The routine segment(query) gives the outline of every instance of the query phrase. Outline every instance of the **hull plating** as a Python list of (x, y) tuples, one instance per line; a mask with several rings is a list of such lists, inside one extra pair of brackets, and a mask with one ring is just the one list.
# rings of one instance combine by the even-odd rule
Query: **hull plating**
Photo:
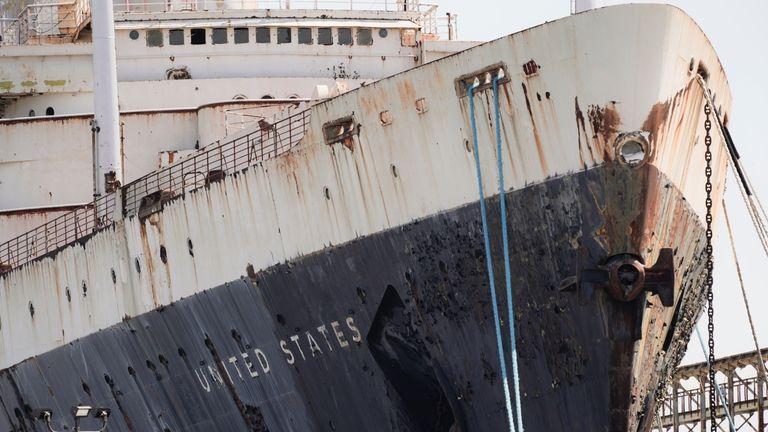
[[(506, 427), (485, 266), (478, 202), (395, 229), (387, 230), (230, 282), (120, 323), (23, 362), (0, 373), (0, 399), (4, 408), (0, 423), (2, 430), (43, 430), (43, 424), (33, 419), (34, 409), (53, 408), (56, 428), (67, 427), (69, 406), (80, 403), (113, 408), (109, 431), (184, 431), (435, 430), (498, 431)], [(699, 240), (704, 236), (697, 218), (676, 190), (650, 165), (634, 171), (611, 165), (521, 189), (507, 195), (515, 308), (526, 429), (530, 431), (589, 430), (649, 430), (650, 424), (641, 413), (652, 412), (655, 387), (679, 358), (702, 298), (696, 282), (701, 270)], [(647, 189), (620, 208), (675, 250), (675, 307), (663, 307), (656, 296), (644, 293), (633, 302), (617, 302), (602, 289), (578, 280), (581, 270), (598, 266), (615, 247), (604, 243), (611, 206), (616, 204), (616, 184), (635, 185), (639, 176)], [(501, 276), (498, 197), (488, 200), (496, 274)], [(660, 196), (665, 204), (657, 213), (676, 216), (675, 224), (664, 225), (646, 203), (647, 196)], [(644, 244), (629, 239), (627, 254)]]

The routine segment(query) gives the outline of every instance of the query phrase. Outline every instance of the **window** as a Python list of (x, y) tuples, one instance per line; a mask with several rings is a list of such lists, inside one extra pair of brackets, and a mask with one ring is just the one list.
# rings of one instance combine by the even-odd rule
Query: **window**
[(282, 44), (291, 43), (291, 28), (279, 27), (277, 29), (277, 42), (278, 44)]
[(192, 45), (206, 45), (206, 29), (202, 28), (192, 28), (190, 31), (190, 40)]
[(333, 43), (331, 28), (318, 28), (318, 44), (323, 45), (332, 45)]
[(369, 46), (373, 44), (372, 31), (369, 27), (366, 29), (358, 29), (356, 35), (356, 41), (357, 45), (362, 45)]
[(407, 46), (411, 47), (416, 46), (416, 33), (415, 29), (401, 29), (401, 46)]
[(338, 44), (341, 45), (352, 45), (352, 36), (351, 29), (349, 28), (339, 28), (338, 31)]
[(227, 42), (227, 28), (214, 28), (212, 31), (212, 44), (226, 44)]
[(313, 43), (312, 38), (312, 33), (311, 28), (304, 28), (300, 27), (299, 29), (298, 27), (298, 43), (301, 44), (311, 44)]
[(242, 28), (235, 28), (234, 31), (234, 40), (235, 44), (249, 43), (249, 29), (244, 27), (240, 27)]
[(270, 43), (270, 28), (266, 28), (260, 27), (261, 28), (256, 28), (256, 42), (259, 43)]
[(152, 29), (154, 30), (148, 30), (146, 34), (146, 45), (149, 47), (163, 47), (163, 34), (161, 30)]
[(139, 37), (139, 32), (135, 30), (131, 30), (129, 33), (129, 35), (130, 39), (135, 40), (137, 40)]
[(169, 30), (169, 44), (172, 45), (183, 45), (184, 43), (184, 30), (182, 29), (173, 29)]
[(46, 115), (48, 116), (52, 116), (56, 113), (55, 112), (53, 107), (47, 107), (46, 111)]

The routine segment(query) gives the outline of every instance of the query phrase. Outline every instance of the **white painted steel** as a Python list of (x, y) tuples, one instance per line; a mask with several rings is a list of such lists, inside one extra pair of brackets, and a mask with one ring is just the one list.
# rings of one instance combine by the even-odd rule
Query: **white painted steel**
[[(481, 163), (484, 172), (495, 172), (497, 156), (503, 158), (508, 190), (598, 166), (615, 158), (613, 143), (618, 132), (649, 132), (653, 155), (649, 160), (676, 186), (704, 220), (704, 159), (699, 137), (703, 136), (703, 94), (688, 66), (691, 56), (709, 70), (709, 84), (726, 114), (730, 111), (730, 95), (725, 75), (714, 51), (697, 25), (679, 9), (660, 5), (629, 5), (599, 9), (535, 27), (374, 83), (311, 107), (311, 126), (298, 149), (175, 201), (143, 221), (133, 217), (55, 255), (13, 271), (0, 281), (0, 367), (4, 367), (165, 304), (240, 277), (249, 263), (258, 270), (477, 200), (473, 158), (465, 143), (470, 138), (467, 99), (457, 97), (453, 79), (504, 61), (511, 82), (501, 86), (503, 154), (495, 155), (490, 95), (481, 91), (476, 102)], [(323, 141), (322, 124), (353, 114), (362, 127), (352, 150), (339, 144), (328, 146)], [(598, 108), (615, 110), (617, 120), (607, 138), (592, 126), (588, 113)], [(644, 235), (645, 262), (654, 262), (660, 246), (671, 243), (670, 230)], [(713, 197), (721, 197), (726, 160), (719, 139), (715, 137)], [(663, 200), (653, 210), (670, 219), (669, 203)], [(527, 76), (522, 66), (533, 59), (541, 68)], [(392, 115), (392, 125), (383, 126), (378, 117), (386, 109)], [(485, 190), (492, 195), (497, 178), (487, 175)], [(428, 111), (417, 114), (416, 99), (425, 98)], [(586, 130), (580, 130), (576, 105), (585, 117)], [(160, 244), (167, 249), (167, 264), (160, 259)], [(37, 312), (31, 318), (27, 305), (32, 300)], [(194, 244), (194, 258), (187, 250), (188, 239)], [(117, 283), (111, 281), (110, 270), (116, 270)], [(71, 303), (65, 295), (67, 288), (73, 293)], [(398, 177), (392, 176), (392, 165), (397, 167)], [(85, 282), (87, 295), (80, 291)]]
[[(118, 82), (120, 113), (135, 111), (181, 109), (194, 109), (205, 104), (230, 101), (244, 97), (248, 99), (261, 99), (267, 96), (275, 99), (310, 98), (316, 85), (335, 86), (337, 82), (343, 83), (348, 89), (357, 88), (361, 83), (372, 80), (355, 79), (311, 78), (313, 77), (273, 78), (233, 78)], [(23, 118), (33, 109), (41, 118), (49, 107), (53, 108), (56, 115), (73, 115), (93, 113), (93, 93), (89, 89), (76, 92), (48, 93), (23, 97), (6, 107), (6, 119)], [(1, 125), (4, 119), (0, 119)], [(4, 144), (0, 139), (0, 145)]]
[(112, 0), (98, 0), (93, 2), (92, 9), (93, 45), (94, 101), (94, 116), (96, 131), (96, 151), (94, 171), (96, 172), (96, 182), (94, 189), (96, 194), (102, 195), (110, 191), (106, 179), (110, 177), (115, 181), (123, 183), (123, 173), (120, 136), (120, 120), (118, 104), (117, 73), (117, 67), (115, 47), (115, 32)]
[[(0, 121), (0, 210), (21, 209), (45, 206), (67, 205), (92, 201), (92, 163), (90, 115), (77, 115)], [(123, 151), (123, 164), (125, 180), (129, 182), (157, 168), (158, 154), (165, 151), (192, 150), (197, 145), (204, 146), (227, 135), (227, 113), (231, 110), (248, 109), (251, 114), (269, 117), (292, 105), (295, 101), (281, 100), (267, 101), (239, 100), (206, 105), (201, 107), (170, 110), (127, 112), (122, 114), (122, 135), (127, 144)], [(21, 228), (7, 227), (0, 232), (18, 232)], [(8, 219), (4, 223), (14, 223), (15, 219)], [(3, 236), (0, 241), (8, 240)]]

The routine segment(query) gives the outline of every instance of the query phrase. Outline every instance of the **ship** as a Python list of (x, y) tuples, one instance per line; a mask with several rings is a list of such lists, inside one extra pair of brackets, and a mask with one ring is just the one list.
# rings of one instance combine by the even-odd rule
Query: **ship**
[[(57, 3), (53, 33), (33, 36), (8, 27), (18, 43), (0, 48), (5, 119), (0, 120), (0, 171), (5, 242), (0, 247), (0, 429), (16, 431), (64, 430), (105, 424), (112, 431), (499, 431), (650, 431), (662, 389), (680, 361), (706, 296), (708, 224), (718, 214), (728, 154), (716, 124), (728, 124), (731, 100), (726, 74), (705, 34), (682, 10), (666, 5), (626, 5), (587, 10), (485, 43), (441, 41), (428, 29), (435, 23), (418, 2), (396, 2), (396, 9), (379, 11), (235, 7), (226, 2), (121, 2), (113, 12), (118, 70), (90, 76), (90, 53), (111, 34), (98, 24), (97, 4), (75, 0), (66, 14)], [(96, 410), (97, 419), (68, 416), (72, 406)], [(273, 76), (281, 61), (297, 65), (282, 79)], [(100, 102), (120, 110), (118, 123), (98, 108)], [(81, 112), (95, 92), (95, 115)], [(63, 109), (35, 108), (59, 101)], [(225, 93), (228, 103), (206, 101)], [(93, 22), (62, 17), (92, 16)]]

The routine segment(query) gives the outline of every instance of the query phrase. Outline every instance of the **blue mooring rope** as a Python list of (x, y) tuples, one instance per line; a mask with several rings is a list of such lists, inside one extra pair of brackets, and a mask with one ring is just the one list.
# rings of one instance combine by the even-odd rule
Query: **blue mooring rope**
[(480, 205), (486, 260), (493, 314), (494, 318), (496, 339), (506, 408), (511, 432), (515, 432), (514, 419), (508, 383), (506, 360), (504, 354), (501, 332), (501, 326), (495, 287), (494, 276), (486, 210), (480, 161), (477, 128), (475, 118), (474, 93), (474, 88), (477, 84), (477, 82), (467, 85), (467, 95), (469, 100), (470, 114), (470, 119), (473, 141), (473, 146)]
[(512, 366), (513, 383), (515, 396), (515, 403), (517, 426), (518, 432), (524, 432), (522, 415), (518, 363), (516, 344), (516, 334), (515, 327), (509, 250), (505, 194), (502, 149), (499, 94), (498, 89), (498, 83), (499, 79), (503, 78), (503, 70), (500, 70), (492, 80), (493, 89), (495, 116), (495, 129), (497, 156), (498, 184), (499, 190), (501, 219), (503, 248), (503, 254), (505, 266), (505, 283), (508, 313), (510, 340), (510, 346)]

